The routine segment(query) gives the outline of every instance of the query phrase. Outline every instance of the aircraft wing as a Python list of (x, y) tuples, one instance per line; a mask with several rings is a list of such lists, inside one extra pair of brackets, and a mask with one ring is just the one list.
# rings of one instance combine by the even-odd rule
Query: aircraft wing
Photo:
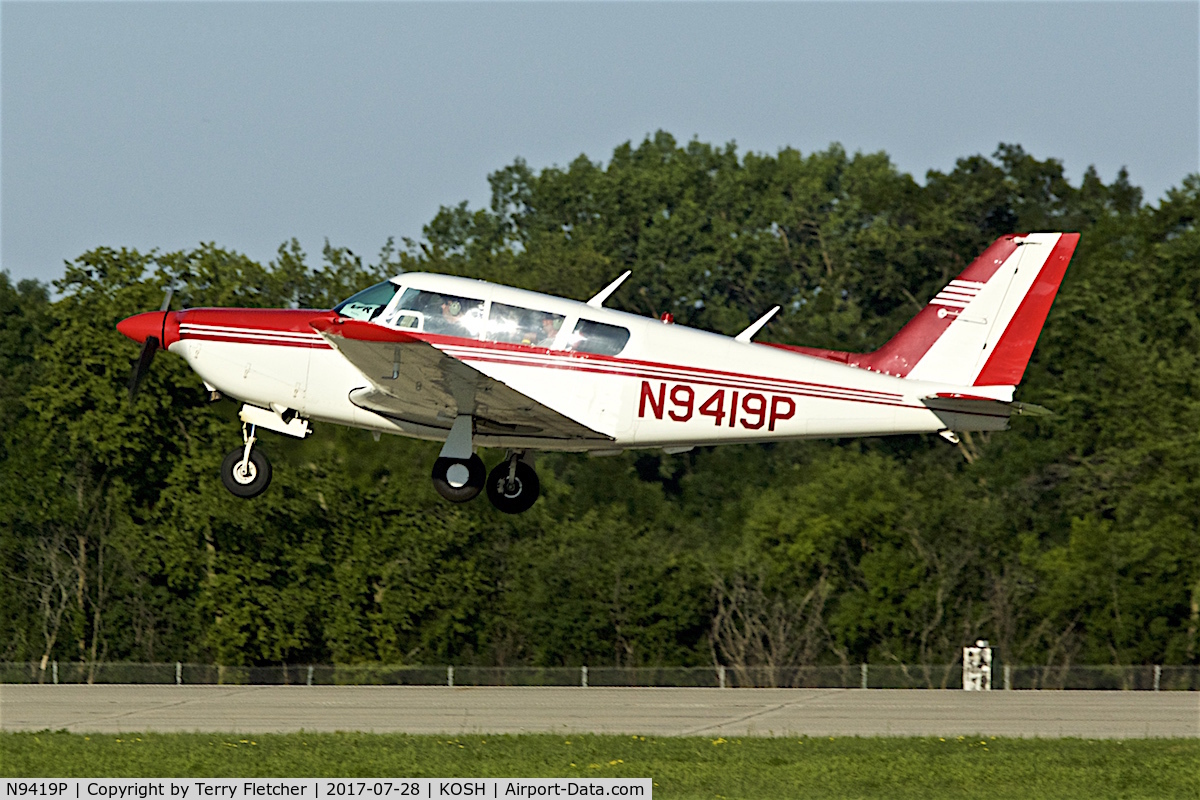
[(543, 438), (612, 441), (611, 437), (583, 425), (407, 333), (359, 320), (328, 318), (310, 323), (322, 338), (362, 373), (370, 385), (351, 392), (350, 399), (358, 406), (380, 414), (418, 424), (449, 428), (456, 416), (467, 413), (474, 417), (476, 433), (487, 435), (514, 434)]

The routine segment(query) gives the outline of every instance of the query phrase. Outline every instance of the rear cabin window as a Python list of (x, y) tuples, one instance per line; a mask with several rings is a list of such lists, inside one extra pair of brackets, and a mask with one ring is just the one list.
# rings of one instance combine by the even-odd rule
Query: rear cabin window
[(355, 294), (346, 300), (334, 307), (333, 311), (344, 317), (353, 319), (369, 321), (378, 317), (392, 299), (399, 288), (396, 284), (388, 281), (370, 287)]
[(630, 336), (630, 331), (624, 327), (580, 319), (570, 337), (567, 344), (567, 349), (578, 352), (605, 355), (617, 355), (625, 348)]
[(430, 333), (467, 338), (479, 339), (485, 328), (485, 321), (483, 316), (484, 300), (409, 288), (407, 288), (387, 322), (395, 327), (415, 329)]
[(563, 324), (565, 316), (492, 302), (486, 337), (489, 341), (548, 348), (553, 344)]

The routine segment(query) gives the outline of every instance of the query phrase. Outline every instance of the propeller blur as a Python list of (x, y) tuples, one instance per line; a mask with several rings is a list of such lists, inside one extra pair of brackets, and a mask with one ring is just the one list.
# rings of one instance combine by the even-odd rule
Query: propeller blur
[(148, 372), (151, 363), (163, 340), (163, 328), (174, 290), (169, 288), (166, 293), (160, 311), (141, 314), (122, 320), (117, 327), (119, 332), (143, 345), (135, 362), (129, 383), (129, 399), (132, 401), (142, 380)]

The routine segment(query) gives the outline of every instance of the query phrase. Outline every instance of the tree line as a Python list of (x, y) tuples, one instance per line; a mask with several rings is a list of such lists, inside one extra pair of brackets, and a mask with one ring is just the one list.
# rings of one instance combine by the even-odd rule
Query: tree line
[[(810, 664), (953, 662), (963, 645), (987, 637), (1010, 664), (1194, 664), (1200, 657), (1200, 447), (1196, 359), (1200, 349), (1200, 176), (1192, 175), (1152, 206), (1122, 171), (1108, 184), (1090, 169), (1075, 186), (1056, 159), (1040, 160), (1012, 144), (915, 181), (881, 153), (749, 153), (660, 134), (617, 147), (605, 164), (582, 156), (565, 167), (533, 169), (519, 159), (490, 176), (491, 204), (444, 206), (417, 239), (389, 240), (374, 261), (327, 244), (317, 264), (292, 240), (266, 265), (210, 243), (177, 253), (97, 247), (73, 260), (53, 287), (0, 277), (0, 661), (195, 661), (225, 664), (318, 663), (776, 666)], [(496, 514), (486, 503), (449, 506), (433, 492), (427, 475), (438, 445), (325, 426), (304, 443), (272, 437), (263, 443), (277, 466), (271, 490), (251, 503), (229, 496), (217, 478), (221, 457), (241, 440), (235, 401), (208, 403), (198, 380), (177, 357), (161, 355), (134, 402), (125, 396), (134, 345), (114, 331), (119, 318), (158, 307), (169, 285), (178, 306), (328, 307), (373, 282), (402, 271), (452, 272), (585, 300), (625, 268), (635, 272), (609, 304), (732, 335), (775, 303), (784, 308), (759, 339), (861, 351), (881, 345), (997, 235), (1039, 229), (1084, 234), (1017, 397), (1055, 411), (1051, 418), (1014, 418), (1011, 431), (964, 436), (957, 447), (931, 436), (705, 448), (676, 456), (648, 450), (605, 459), (544, 453), (539, 459), (543, 498), (520, 518)]]

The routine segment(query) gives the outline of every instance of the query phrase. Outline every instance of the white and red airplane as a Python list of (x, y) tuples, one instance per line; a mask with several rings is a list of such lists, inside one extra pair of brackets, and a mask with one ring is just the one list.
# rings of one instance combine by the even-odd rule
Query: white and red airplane
[[(516, 514), (531, 507), (540, 491), (529, 453), (539, 450), (584, 451), (600, 456), (635, 448), (659, 448), (671, 454), (703, 445), (932, 432), (957, 442), (956, 432), (1005, 429), (1012, 414), (1041, 411), (1012, 400), (1079, 238), (1077, 233), (1039, 233), (1001, 237), (935, 296), (897, 335), (875, 352), (862, 354), (750, 341), (779, 308), (775, 308), (733, 338), (602, 307), (629, 272), (585, 303), (471, 279), (410, 272), (363, 290), (330, 310), (187, 309), (142, 313), (119, 322), (119, 331), (144, 345), (130, 382), (131, 394), (160, 346), (185, 358), (213, 396), (227, 395), (241, 400), (244, 444), (228, 454), (222, 468), (223, 483), (236, 495), (249, 498), (266, 490), (271, 466), (255, 445), (259, 428), (301, 438), (311, 434), (310, 420), (445, 442), (432, 470), (435, 489), (453, 503), (468, 501), (485, 489), (498, 510)], [(476, 447), (507, 448), (504, 460), (488, 474)]]

